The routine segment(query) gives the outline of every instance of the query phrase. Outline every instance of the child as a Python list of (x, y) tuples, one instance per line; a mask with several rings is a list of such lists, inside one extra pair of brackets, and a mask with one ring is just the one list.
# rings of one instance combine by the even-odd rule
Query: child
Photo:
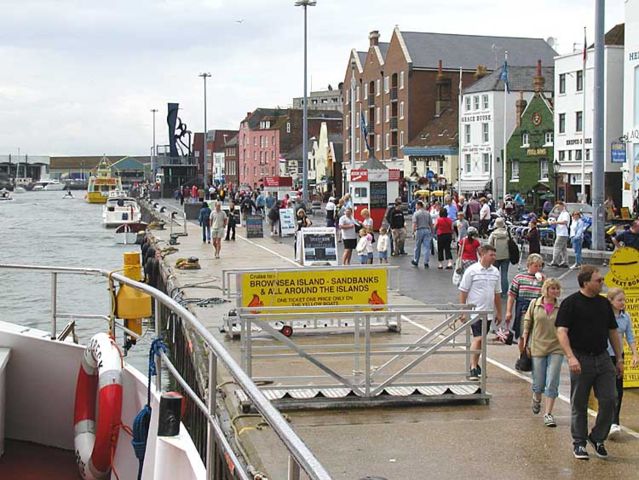
[(388, 243), (389, 241), (388, 230), (385, 226), (380, 229), (380, 234), (377, 240), (377, 249), (380, 263), (388, 263)]
[[(639, 364), (639, 356), (633, 333), (632, 322), (629, 315), (625, 310), (625, 295), (622, 289), (618, 288), (610, 288), (607, 293), (607, 297), (611, 304), (618, 326), (618, 332), (623, 343), (624, 336), (632, 353), (632, 360), (629, 366), (636, 368)], [(623, 376), (616, 378), (617, 398), (613, 421), (609, 434), (609, 438), (615, 438), (621, 431), (619, 419), (624, 388), (623, 387)], [(609, 341), (608, 343), (608, 352), (611, 358), (612, 362), (615, 366), (617, 360), (613, 349)]]
[(359, 256), (360, 264), (367, 264), (369, 256), (368, 255), (369, 249), (372, 256), (372, 237), (365, 228), (361, 228), (359, 232), (360, 239), (359, 240), (356, 247), (356, 250)]
[(469, 227), (469, 222), (464, 218), (464, 213), (460, 211), (457, 214), (457, 219), (454, 224), (454, 227), (457, 234), (457, 240), (458, 242), (467, 236), (467, 232)]

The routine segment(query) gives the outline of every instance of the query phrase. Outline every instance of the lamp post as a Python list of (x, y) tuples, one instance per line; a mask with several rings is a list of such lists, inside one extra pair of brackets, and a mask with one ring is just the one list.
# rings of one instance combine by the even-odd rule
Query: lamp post
[(553, 162), (553, 168), (554, 186), (555, 202), (559, 200), (558, 196), (559, 188), (558, 184), (559, 174), (558, 170), (560, 166), (560, 164), (556, 158)]
[(158, 109), (151, 109), (153, 121), (152, 126), (153, 124), (152, 139), (152, 148), (151, 152), (152, 156), (151, 159), (151, 163), (152, 181), (154, 184), (157, 175), (156, 154), (156, 136), (155, 138), (156, 130), (155, 115), (158, 111)]
[(317, 4), (316, 0), (296, 0), (294, 6), (302, 6), (304, 10), (304, 61), (303, 112), (303, 144), (302, 146), (303, 150), (302, 155), (303, 171), (302, 198), (304, 203), (307, 204), (309, 199), (308, 190), (308, 148), (307, 144), (308, 128), (307, 90), (307, 10), (309, 6), (314, 6)]
[(204, 141), (203, 139), (204, 147), (203, 177), (203, 186), (205, 190), (207, 187), (207, 170), (208, 154), (207, 131), (207, 92), (206, 94), (207, 78), (211, 78), (211, 73), (205, 72), (198, 75), (203, 78), (204, 90)]

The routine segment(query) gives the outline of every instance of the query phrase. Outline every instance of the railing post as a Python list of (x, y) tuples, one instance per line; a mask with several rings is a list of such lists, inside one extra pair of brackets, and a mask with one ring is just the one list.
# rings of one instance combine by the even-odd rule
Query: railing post
[[(161, 303), (157, 297), (154, 302), (155, 311), (154, 312), (155, 328), (156, 338), (161, 338)], [(160, 355), (156, 355), (155, 359), (157, 375), (156, 376), (156, 388), (159, 394), (162, 388), (161, 377), (161, 370), (162, 364)]]
[(359, 323), (361, 317), (355, 314), (353, 318), (354, 322), (354, 356), (355, 354), (354, 361), (354, 375), (358, 375), (361, 373), (360, 362), (360, 327)]
[[(208, 395), (208, 400), (207, 405), (210, 416), (216, 418), (217, 377), (217, 358), (212, 349), (208, 349), (209, 361)], [(215, 476), (215, 437), (212, 425), (208, 422), (207, 441), (207, 476), (209, 480), (214, 480)]]
[(57, 334), (57, 273), (52, 273), (51, 280), (51, 339), (55, 341)]
[(115, 315), (115, 305), (116, 294), (115, 289), (115, 284), (110, 275), (108, 278), (109, 290), (111, 297), (110, 299), (112, 303), (111, 307), (113, 307), (109, 309), (109, 328), (112, 335), (115, 340), (116, 336)]
[(365, 315), (365, 393), (367, 398), (369, 398), (371, 393), (371, 351), (370, 318), (370, 314)]
[(300, 467), (295, 460), (292, 455), (289, 455), (288, 462), (288, 473), (287, 480), (300, 480), (301, 476), (301, 472)]
[(488, 315), (483, 313), (482, 318), (482, 335), (481, 358), (481, 366), (482, 374), (480, 377), (480, 386), (482, 394), (486, 394), (487, 361), (486, 358), (487, 347), (486, 342), (487, 344)]

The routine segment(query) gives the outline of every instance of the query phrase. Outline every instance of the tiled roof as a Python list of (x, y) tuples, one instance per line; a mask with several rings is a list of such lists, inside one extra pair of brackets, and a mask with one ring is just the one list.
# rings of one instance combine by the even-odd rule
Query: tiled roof
[(361, 65), (363, 66), (365, 63), (367, 55), (367, 52), (365, 51), (357, 51), (357, 54)]
[[(533, 80), (536, 74), (536, 67), (532, 66), (522, 67), (509, 65), (508, 70), (510, 91), (534, 91)], [(463, 91), (463, 94), (480, 92), (495, 91), (504, 91), (504, 83), (500, 78), (503, 66), (479, 80)], [(544, 91), (549, 92), (554, 91), (554, 67), (542, 67), (542, 74), (545, 80), (545, 84)]]
[(452, 101), (452, 106), (445, 109), (439, 117), (435, 117), (429, 121), (419, 134), (408, 142), (407, 147), (453, 146), (458, 146), (458, 117), (457, 112), (458, 108), (456, 102)]
[(412, 60), (414, 68), (423, 68), (436, 69), (441, 58), (446, 69), (458, 69), (473, 70), (479, 65), (484, 65), (490, 70), (496, 69), (503, 63), (504, 52), (508, 51), (509, 65), (519, 66), (532, 65), (539, 59), (546, 65), (553, 64), (553, 59), (557, 54), (542, 38), (505, 37), (421, 32), (401, 32)]
[(383, 57), (384, 59), (386, 56), (387, 52), (390, 45), (390, 43), (384, 42), (379, 42), (378, 46)]

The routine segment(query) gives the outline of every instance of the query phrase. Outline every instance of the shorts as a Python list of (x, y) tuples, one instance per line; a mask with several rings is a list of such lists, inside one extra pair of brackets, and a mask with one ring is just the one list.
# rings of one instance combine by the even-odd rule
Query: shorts
[(380, 260), (389, 258), (388, 257), (388, 252), (386, 251), (379, 251), (378, 254), (378, 256)]
[(348, 249), (352, 250), (356, 248), (357, 246), (357, 239), (344, 239), (343, 241), (344, 249)]
[(213, 239), (221, 239), (224, 235), (224, 230), (223, 228), (221, 229), (212, 229), (211, 231), (211, 235)]
[(359, 258), (360, 264), (367, 264), (368, 262), (368, 255), (366, 254), (361, 255), (360, 253)]
[[(474, 323), (471, 324), (471, 328), (473, 336), (474, 337), (481, 337), (482, 335), (482, 324), (481, 319), (477, 319)], [(487, 330), (486, 328), (487, 334), (490, 330), (491, 324), (491, 320), (488, 320), (487, 323)]]

